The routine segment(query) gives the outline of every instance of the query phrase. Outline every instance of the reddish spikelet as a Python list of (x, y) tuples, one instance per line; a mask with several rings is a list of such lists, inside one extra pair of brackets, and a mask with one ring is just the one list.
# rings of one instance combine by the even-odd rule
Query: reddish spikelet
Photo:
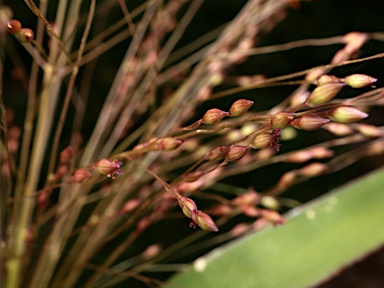
[(337, 51), (333, 57), (331, 61), (332, 64), (336, 64), (341, 63), (344, 61), (346, 61), (352, 56), (344, 49), (340, 49), (342, 50)]
[(233, 117), (237, 117), (242, 115), (246, 112), (247, 112), (249, 108), (253, 105), (254, 102), (250, 100), (244, 99), (240, 99), (236, 101), (235, 101), (230, 108), (229, 113), (230, 116)]
[(210, 161), (223, 159), (225, 157), (229, 150), (229, 147), (227, 146), (217, 146), (206, 154), (205, 157), (206, 160)]
[(317, 84), (318, 86), (327, 84), (332, 83), (339, 83), (341, 80), (338, 78), (334, 76), (330, 75), (323, 75), (317, 80)]
[(159, 244), (154, 244), (150, 245), (142, 252), (141, 257), (144, 261), (146, 261), (151, 259), (155, 257), (160, 254), (162, 250), (162, 246)]
[(7, 140), (8, 150), (10, 154), (12, 154), (16, 153), (18, 150), (20, 142), (18, 139), (9, 137), (8, 142)]
[(316, 130), (320, 128), (325, 124), (329, 122), (330, 122), (330, 120), (326, 118), (324, 118), (315, 114), (306, 114), (305, 116), (299, 117), (295, 119), (291, 122), (291, 125), (298, 129), (309, 131), (311, 131)]
[(322, 85), (321, 85), (315, 88), (309, 96), (306, 102), (308, 106), (313, 107), (326, 103), (333, 99), (339, 92), (345, 84), (343, 83), (330, 83)]
[(350, 135), (354, 133), (354, 130), (349, 126), (344, 124), (332, 122), (325, 125), (324, 124), (324, 129), (337, 136), (345, 136)]
[(279, 112), (274, 115), (273, 116), (271, 120), (271, 126), (276, 129), (283, 128), (290, 124), (293, 119), (294, 119), (295, 115), (294, 113), (286, 112)]
[(215, 108), (211, 108), (213, 109), (209, 109), (204, 115), (201, 120), (203, 124), (215, 124), (221, 121), (224, 117), (228, 115), (228, 113), (219, 109)]
[(142, 201), (138, 199), (131, 199), (126, 202), (121, 209), (120, 208), (119, 214), (124, 214), (129, 213), (135, 209), (139, 206), (141, 205)]
[(276, 150), (271, 147), (267, 147), (267, 148), (262, 149), (256, 152), (254, 155), (255, 160), (257, 160), (261, 161), (266, 160), (272, 157), (276, 154)]
[(75, 171), (73, 176), (72, 177), (72, 181), (76, 182), (77, 183), (82, 183), (88, 180), (92, 175), (88, 170), (83, 168), (80, 168)]
[(285, 160), (286, 162), (293, 163), (301, 163), (306, 162), (311, 159), (313, 158), (313, 153), (309, 150), (303, 150), (295, 152), (294, 152), (287, 156)]
[(316, 68), (308, 73), (305, 77), (305, 81), (309, 82), (310, 83), (315, 83), (317, 80), (318, 79), (328, 71), (324, 68)]
[(279, 151), (279, 144), (280, 133), (281, 129), (277, 129), (271, 132), (264, 132), (257, 134), (252, 143), (251, 146), (254, 149), (260, 149), (265, 148), (270, 146), (275, 148), (276, 151)]
[(271, 223), (266, 219), (262, 218), (258, 218), (254, 223), (253, 221), (252, 228), (255, 230), (259, 230), (263, 229), (269, 225)]
[(261, 208), (260, 213), (263, 219), (265, 219), (270, 222), (276, 225), (281, 225), (286, 223), (286, 220), (277, 212), (272, 210), (262, 209)]
[(31, 29), (27, 28), (22, 28), (18, 34), (19, 40), (20, 42), (24, 43), (28, 43), (33, 41), (34, 39), (34, 33)]
[(121, 175), (122, 173), (123, 172), (118, 169), (122, 164), (122, 162), (117, 162), (119, 161), (115, 160), (102, 159), (93, 165), (93, 169), (94, 168), (101, 174), (106, 175), (111, 178), (114, 179), (115, 179), (115, 175)]
[(172, 151), (178, 148), (183, 142), (182, 140), (171, 137), (164, 137), (166, 138), (161, 138), (157, 140), (155, 145), (155, 149), (168, 151)]
[(219, 230), (218, 228), (212, 219), (209, 215), (199, 210), (197, 212), (193, 214), (192, 221), (196, 224), (202, 229), (206, 231), (209, 231), (216, 232)]
[(297, 176), (297, 171), (293, 170), (292, 170), (283, 174), (280, 179), (276, 185), (279, 190), (286, 189), (293, 185), (295, 183)]
[(384, 154), (384, 141), (379, 139), (371, 143), (370, 144), (366, 150), (367, 155), (372, 156), (376, 156)]
[(60, 164), (57, 168), (55, 172), (55, 181), (59, 180), (60, 179), (70, 171), (70, 164), (68, 163), (64, 163), (66, 164)]
[(27, 232), (25, 236), (25, 241), (28, 245), (32, 245), (30, 244), (34, 243), (35, 239), (35, 229), (37, 229), (33, 226), (34, 227), (29, 227), (27, 230)]
[(182, 196), (178, 199), (178, 201), (179, 205), (183, 212), (185, 216), (189, 217), (187, 218), (192, 218), (194, 214), (198, 211), (197, 207), (195, 203), (192, 199)]
[(243, 194), (238, 196), (231, 201), (232, 204), (239, 207), (242, 206), (252, 206), (257, 205), (260, 201), (261, 197), (256, 191), (252, 190), (251, 190)]
[(191, 172), (185, 175), (183, 175), (183, 181), (188, 182), (193, 182), (199, 179), (207, 173), (204, 171), (199, 170), (197, 171)]
[(371, 85), (377, 81), (377, 79), (363, 74), (354, 74), (349, 76), (348, 76), (343, 79), (343, 82), (347, 85), (353, 88), (362, 88)]
[(21, 31), (22, 27), (21, 23), (17, 20), (13, 19), (6, 22), (6, 28), (8, 32), (14, 35), (19, 33)]
[(305, 166), (299, 170), (301, 174), (307, 177), (314, 177), (319, 176), (325, 173), (329, 169), (327, 165), (322, 163), (315, 162)]
[(367, 113), (361, 111), (356, 108), (348, 106), (342, 106), (335, 108), (328, 112), (327, 116), (332, 120), (336, 122), (346, 124), (353, 123), (366, 118), (369, 116)]
[(264, 81), (266, 78), (265, 76), (260, 74), (255, 74), (257, 75), (249, 76), (239, 76), (237, 79), (237, 84), (240, 86), (245, 87), (253, 85), (258, 84)]
[(146, 216), (144, 217), (138, 221), (136, 228), (136, 232), (140, 234), (150, 225), (150, 221), (149, 217)]
[(319, 159), (329, 158), (334, 156), (334, 152), (331, 150), (324, 147), (313, 147), (315, 148), (311, 148), (310, 150), (314, 158)]
[(73, 150), (71, 146), (69, 146), (62, 150), (62, 152), (60, 154), (59, 160), (62, 164), (66, 163), (70, 163), (72, 161), (73, 157)]
[(300, 105), (304, 104), (310, 93), (309, 91), (302, 89), (298, 89), (292, 96), (290, 100), (290, 106), (291, 108), (300, 106)]
[(356, 128), (359, 132), (360, 133), (366, 137), (373, 138), (380, 137), (383, 135), (383, 131), (379, 128), (373, 125), (365, 124), (358, 124), (356, 127)]
[(0, 169), (1, 176), (10, 177), (11, 175), (10, 170), (9, 163), (5, 161), (4, 160), (1, 164), (1, 169), (0, 167), (1, 171)]
[(357, 52), (368, 39), (370, 38), (369, 34), (365, 33), (357, 32), (350, 32), (343, 36), (343, 40), (346, 44), (346, 45), (344, 49), (347, 54), (351, 55)]
[(254, 206), (244, 205), (239, 207), (243, 214), (248, 217), (253, 218), (259, 217), (260, 215), (259, 209), (256, 207)]
[(230, 147), (230, 148), (226, 156), (226, 161), (230, 162), (234, 162), (240, 160), (245, 154), (248, 150), (249, 147), (247, 146), (243, 146), (238, 145)]
[(250, 225), (245, 223), (239, 223), (233, 227), (229, 233), (230, 233), (232, 237), (237, 237), (245, 233), (250, 230)]
[(44, 207), (48, 203), (50, 195), (51, 194), (49, 190), (44, 190), (38, 195), (37, 199), (37, 203), (40, 208)]
[(180, 183), (177, 187), (177, 190), (181, 193), (191, 193), (195, 191), (200, 189), (206, 185), (205, 180), (204, 182), (203, 178), (200, 178), (193, 182), (184, 182)]

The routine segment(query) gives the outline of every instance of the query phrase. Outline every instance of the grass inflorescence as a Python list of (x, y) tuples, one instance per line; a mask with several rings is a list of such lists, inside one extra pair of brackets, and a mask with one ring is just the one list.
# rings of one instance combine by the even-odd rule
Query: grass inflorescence
[[(0, 285), (7, 288), (80, 287), (122, 287), (118, 284), (133, 279), (152, 287), (162, 285), (164, 276), (149, 274), (168, 262), (170, 272), (183, 267), (169, 264), (186, 262), (210, 248), (270, 224), (281, 225), (286, 222), (280, 212), (299, 204), (297, 200), (278, 197), (299, 183), (322, 175), (334, 173), (350, 166), (365, 157), (383, 155), (384, 131), (374, 123), (362, 123), (371, 113), (371, 108), (383, 105), (383, 88), (375, 87), (377, 80), (374, 76), (356, 72), (345, 75), (335, 75), (332, 69), (383, 57), (383, 53), (356, 59), (357, 53), (369, 39), (383, 39), (382, 35), (356, 32), (325, 39), (311, 39), (257, 48), (258, 39), (282, 22), (288, 10), (297, 7), (296, 0), (248, 1), (233, 20), (183, 46), (179, 46), (198, 12), (204, 4), (203, 0), (145, 1), (134, 4), (129, 1), (60, 1), (54, 2), (25, 0), (25, 4), (36, 17), (37, 25), (33, 26), (11, 16), (9, 8), (2, 6), (1, 22), (7, 58), (13, 66), (12, 76), (2, 77), (20, 83), (26, 96), (25, 109), (13, 104), (9, 90), (3, 91), (1, 106), (0, 259)], [(248, 75), (237, 76), (230, 70), (255, 56), (310, 45), (325, 45), (341, 44), (327, 64), (282, 76)], [(267, 108), (257, 106), (257, 90), (276, 87), (293, 86), (295, 90)], [(283, 166), (270, 173), (273, 183), (264, 182), (259, 189), (256, 181), (234, 186), (223, 180), (234, 179), (240, 175), (276, 166)], [(317, 133), (328, 135), (315, 143), (284, 149), (285, 143), (303, 133), (316, 140)], [(18, 58), (15, 46), (26, 48)]]

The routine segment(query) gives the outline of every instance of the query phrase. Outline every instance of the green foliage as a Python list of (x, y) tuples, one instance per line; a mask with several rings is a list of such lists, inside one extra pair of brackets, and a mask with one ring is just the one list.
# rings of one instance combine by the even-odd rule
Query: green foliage
[(382, 227), (384, 220), (384, 193), (382, 193), (384, 184), (384, 170), (382, 169), (371, 174), (291, 211), (286, 216), (287, 222), (284, 226), (270, 227), (259, 232), (253, 232), (245, 237), (216, 249), (206, 255), (195, 260), (193, 267), (187, 271), (176, 275), (165, 287), (188, 287), (262, 288), (287, 287), (285, 288), (311, 287), (327, 279), (342, 269), (383, 245), (384, 241), (384, 233)]

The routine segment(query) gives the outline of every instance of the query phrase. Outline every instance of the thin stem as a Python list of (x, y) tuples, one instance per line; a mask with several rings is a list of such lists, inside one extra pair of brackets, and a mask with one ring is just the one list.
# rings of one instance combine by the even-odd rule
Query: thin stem
[(336, 36), (334, 37), (325, 38), (319, 39), (307, 39), (294, 41), (287, 43), (261, 47), (250, 49), (246, 55), (249, 56), (256, 55), (265, 54), (284, 51), (302, 47), (311, 46), (324, 46), (336, 44), (343, 44), (344, 42), (344, 37), (342, 36)]
[[(30, 154), (30, 147), (32, 139), (33, 131), (33, 123), (36, 116), (36, 108), (37, 88), (39, 67), (37, 59), (40, 56), (35, 49), (32, 65), (28, 88), (28, 100), (23, 130), (23, 135), (20, 154), (20, 162), (18, 171), (16, 176), (17, 178), (14, 197), (19, 197), (21, 196), (24, 184), (24, 177), (27, 171), (28, 161)], [(37, 29), (36, 38), (37, 43), (41, 44), (43, 40), (44, 27), (45, 27), (43, 23), (39, 21)], [(41, 9), (42, 13), (46, 14), (47, 5), (47, 1), (41, 1)], [(15, 211), (19, 211), (19, 204), (15, 204)]]
[[(42, 13), (36, 5), (32, 0), (24, 0), (25, 2), (33, 13), (39, 18), (42, 20), (46, 27), (47, 31), (51, 33), (57, 41), (57, 42), (61, 48), (64, 54), (66, 55), (68, 63), (71, 67), (72, 63), (71, 62), (70, 56), (59, 36), (57, 35), (55, 31), (53, 31), (48, 21), (43, 15)], [(61, 1), (64, 2), (66, 1)]]
[[(90, 162), (94, 159), (96, 153), (106, 135), (104, 131), (108, 131), (118, 115), (117, 113), (111, 114), (112, 108), (116, 107), (116, 112), (120, 108), (124, 101), (123, 97), (118, 97), (117, 91), (125, 76), (129, 68), (129, 64), (138, 51), (141, 42), (156, 10), (159, 4), (157, 0), (153, 0), (148, 3), (148, 7), (140, 23), (137, 27), (135, 34), (123, 60), (118, 72), (117, 73), (100, 115), (87, 146), (83, 154), (81, 161), (83, 165)], [(137, 96), (132, 98), (139, 98), (138, 93)], [(135, 99), (136, 103), (140, 99)]]
[(48, 173), (48, 178), (53, 171), (56, 159), (60, 139), (70, 102), (78, 72), (79, 67), (83, 53), (92, 23), (95, 9), (95, 4), (96, 6), (95, 0), (92, 0), (89, 11), (88, 17), (81, 41), (80, 46), (78, 53), (77, 60), (73, 68), (73, 70), (68, 86), (64, 102), (59, 119), (58, 126), (57, 126), (53, 142), (51, 156), (49, 164)]
[(158, 59), (154, 68), (149, 70), (142, 82), (142, 83), (136, 90), (133, 95), (129, 105), (126, 106), (114, 128), (109, 139), (105, 144), (103, 149), (100, 154), (103, 157), (111, 152), (115, 146), (118, 140), (116, 136), (121, 134), (126, 124), (131, 118), (136, 106), (137, 101), (143, 96), (140, 95), (146, 95), (151, 85), (155, 80), (158, 73), (169, 54), (180, 38), (187, 26), (190, 22), (198, 10), (203, 1), (199, 0), (198, 1), (194, 1), (184, 15), (184, 16), (175, 30), (159, 54)]
[(358, 59), (350, 60), (346, 61), (342, 63), (334, 64), (320, 65), (316, 67), (293, 73), (281, 76), (273, 77), (265, 80), (259, 83), (245, 87), (238, 87), (213, 94), (209, 99), (214, 99), (230, 95), (237, 93), (255, 89), (257, 88), (264, 87), (268, 84), (274, 82), (290, 79), (305, 75), (315, 70), (320, 69), (332, 69), (338, 67), (359, 63), (371, 60), (377, 59), (384, 58), (384, 53), (379, 53), (374, 55)]
[[(227, 24), (225, 24), (207, 33), (195, 40), (191, 43), (176, 51), (172, 53), (165, 63), (164, 64), (165, 67), (169, 66), (173, 63), (191, 53), (195, 50), (212, 41), (224, 30)], [(205, 47), (200, 49), (199, 51), (202, 51), (206, 49), (209, 45)]]
[[(6, 157), (5, 162), (9, 170), (9, 174), (5, 182), (2, 181), (3, 179), (1, 174), (0, 179), (0, 187), (3, 189), (0, 192), (0, 256), (0, 263), (7, 263), (7, 252), (5, 248), (7, 247), (7, 237), (6, 233), (7, 229), (7, 219), (11, 214), (11, 206), (9, 201), (12, 195), (11, 195), (13, 186), (12, 173), (14, 173), (14, 169), (11, 157), (8, 146), (8, 124), (6, 118), (6, 112), (2, 97), (3, 69), (1, 61), (0, 63), (0, 131), (1, 137), (0, 141), (3, 145), (2, 149), (4, 149)], [(5, 284), (5, 270), (2, 266), (0, 269), (0, 284), (3, 285)], [(0, 157), (0, 164), (2, 164), (3, 157)]]
[(132, 23), (132, 18), (129, 12), (126, 4), (125, 1), (121, 0), (119, 0), (119, 3), (122, 10), (124, 14), (124, 17), (129, 28), (130, 34), (133, 35), (135, 30), (135, 26), (133, 22)]
[[(20, 275), (23, 263), (22, 258), (26, 248), (26, 239), (29, 224), (32, 220), (32, 214), (35, 202), (34, 198), (29, 196), (33, 194), (36, 189), (40, 173), (41, 164), (45, 149), (51, 123), (52, 108), (54, 105), (57, 94), (55, 89), (61, 84), (52, 85), (53, 71), (52, 66), (48, 63), (44, 65), (44, 72), (43, 86), (41, 96), (40, 112), (30, 160), (29, 170), (27, 174), (24, 187), (17, 188), (24, 192), (16, 192), (19, 196), (21, 193), (25, 196), (24, 201), (20, 202), (20, 210), (19, 208), (13, 219), (11, 226), (11, 234), (9, 240), (9, 257), (7, 265), (8, 276), (6, 286), (11, 288), (18, 287), (21, 279)], [(28, 2), (34, 13), (38, 13), (40, 17), (45, 19), (37, 8)], [(17, 208), (19, 204), (16, 202)]]
[[(43, 253), (40, 258), (35, 272), (33, 278), (31, 282), (30, 287), (46, 287), (47, 283), (50, 281), (51, 275), (54, 270), (57, 259), (57, 254), (60, 250), (60, 245), (61, 241), (56, 238), (50, 245), (49, 253)], [(87, 23), (82, 39), (82, 42), (86, 40), (90, 27), (90, 25), (93, 15), (95, 4), (95, 0), (92, 0), (90, 6), (89, 17)], [(85, 43), (81, 43), (81, 47), (79, 55), (80, 58), (84, 49)], [(77, 69), (75, 69), (72, 76), (74, 82), (77, 73), (78, 65)], [(54, 237), (57, 235), (54, 235), (55, 230), (52, 231), (49, 237)], [(79, 1), (76, 1), (75, 6), (79, 6)], [(71, 202), (71, 198), (69, 196), (67, 201)], [(66, 92), (70, 95), (73, 90), (69, 89), (71, 92)], [(60, 227), (59, 222), (54, 226)], [(76, 12), (76, 9), (71, 9)], [(65, 2), (61, 0), (60, 4), (61, 6), (61, 2)], [(60, 136), (61, 132), (57, 135)], [(79, 61), (78, 59), (77, 66)], [(67, 98), (70, 98), (68, 95)]]

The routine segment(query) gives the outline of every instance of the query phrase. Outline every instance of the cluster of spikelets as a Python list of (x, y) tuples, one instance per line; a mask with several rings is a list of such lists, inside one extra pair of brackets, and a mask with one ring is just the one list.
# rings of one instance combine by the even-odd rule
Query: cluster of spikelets
[[(355, 88), (360, 88), (374, 84), (377, 79), (366, 75), (354, 74), (343, 79), (327, 75), (320, 77), (317, 83), (317, 87), (309, 94), (304, 103), (291, 111), (283, 111), (270, 115), (256, 115), (243, 119), (240, 123), (258, 123), (260, 128), (246, 135), (240, 142), (252, 139), (250, 145), (225, 145), (216, 147), (207, 153), (204, 158), (207, 161), (223, 161), (217, 166), (222, 166), (230, 162), (235, 162), (241, 159), (249, 149), (260, 149), (271, 147), (279, 151), (280, 130), (290, 125), (301, 130), (311, 131), (319, 129), (331, 121), (336, 123), (351, 124), (368, 117), (368, 114), (352, 106), (359, 105), (364, 97), (351, 98), (345, 101), (330, 103), (345, 85)], [(152, 151), (172, 151), (178, 148), (188, 136), (188, 131), (194, 131), (202, 124), (210, 125), (219, 124), (224, 117), (236, 117), (243, 116), (253, 104), (253, 100), (239, 99), (233, 103), (227, 112), (216, 108), (209, 109), (199, 120), (189, 126), (182, 128), (174, 133), (186, 133), (178, 137), (168, 137), (152, 139), (145, 143), (139, 144), (130, 151), (118, 155), (113, 159), (101, 159), (91, 167), (99, 173), (105, 175), (112, 179), (123, 173), (119, 168), (124, 163), (119, 160), (131, 160), (136, 159)], [(160, 180), (164, 185), (166, 190), (175, 196), (185, 216), (191, 219), (191, 227), (198, 226), (205, 230), (218, 232), (217, 227), (209, 216), (198, 209), (193, 200), (179, 194), (176, 189)], [(59, 165), (56, 171), (56, 181), (68, 173), (70, 168), (70, 162), (73, 157), (70, 146), (61, 152)], [(320, 163), (314, 163), (302, 169), (301, 174), (310, 177), (320, 175), (327, 170), (327, 166)], [(75, 170), (70, 181), (82, 184), (92, 176), (91, 170), (86, 168), (80, 168)], [(303, 155), (290, 156), (289, 161), (293, 162), (300, 158), (300, 162), (310, 159), (315, 152), (319, 155), (325, 152), (321, 149), (304, 151), (306, 155), (303, 161)], [(194, 182), (209, 171), (198, 170), (184, 175), (182, 179), (185, 182)], [(372, 126), (369, 130), (366, 125), (366, 134), (381, 135), (381, 131)], [(277, 213), (272, 211), (264, 213), (257, 212), (258, 217), (270, 213)], [(228, 128), (229, 124), (224, 124), (214, 129)], [(274, 223), (283, 223), (281, 217), (277, 217)], [(40, 197), (46, 199), (43, 192)], [(288, 174), (293, 176), (292, 172)]]
[[(373, 84), (378, 79), (362, 74), (355, 74), (342, 78), (329, 75), (323, 75), (312, 83), (318, 86), (306, 97), (304, 101), (288, 111), (280, 111), (271, 115), (255, 115), (244, 118), (239, 122), (226, 123), (218, 125), (225, 117), (233, 118), (243, 116), (253, 104), (252, 100), (242, 99), (235, 101), (227, 112), (217, 108), (209, 109), (198, 121), (186, 127), (173, 131), (172, 134), (177, 136), (168, 136), (161, 138), (155, 138), (138, 145), (131, 150), (115, 156), (111, 159), (101, 159), (90, 167), (79, 168), (74, 171), (72, 176), (66, 183), (83, 183), (92, 177), (91, 169), (94, 169), (101, 174), (106, 175), (112, 179), (124, 172), (118, 170), (124, 161), (137, 159), (152, 151), (174, 151), (187, 139), (194, 136), (200, 125), (215, 125), (214, 132), (248, 123), (257, 123), (259, 128), (247, 134), (244, 138), (229, 145), (218, 146), (207, 153), (203, 160), (210, 161), (223, 161), (209, 171), (199, 170), (183, 174), (182, 182), (194, 182), (204, 175), (229, 162), (235, 162), (241, 159), (249, 149), (260, 149), (271, 147), (278, 151), (280, 146), (279, 142), (281, 130), (289, 125), (302, 130), (311, 131), (319, 129), (331, 121), (338, 123), (349, 124), (366, 118), (368, 114), (356, 108), (369, 102), (371, 95), (361, 96), (343, 101), (331, 102), (344, 86), (348, 85), (353, 88), (362, 88)], [(203, 230), (218, 231), (217, 227), (209, 216), (197, 209), (195, 202), (191, 199), (180, 195), (176, 189), (163, 182), (167, 186), (166, 190), (171, 191), (177, 200), (184, 214), (191, 219), (191, 227), (200, 226)], [(31, 29), (22, 27), (21, 23), (17, 20), (9, 20), (6, 24), (7, 31), (17, 37), (20, 42), (33, 42), (34, 34)], [(56, 183), (65, 175), (70, 172), (72, 153), (71, 146), (61, 152), (59, 163), (55, 173), (54, 179)], [(303, 172), (313, 176), (320, 174), (327, 168), (319, 163), (303, 170)], [(44, 206), (52, 189), (45, 189), (38, 195), (38, 203)], [(239, 145), (236, 143), (247, 142), (248, 138), (252, 141), (247, 145)]]
[[(377, 104), (383, 94), (383, 89), (374, 90), (349, 99), (341, 99), (337, 96), (343, 87), (348, 86), (356, 89), (374, 85), (376, 79), (367, 75), (355, 74), (342, 78), (326, 74), (330, 71), (323, 67), (318, 68), (300, 75), (307, 75), (301, 83), (305, 90), (290, 97), (290, 105), (265, 113), (260, 113), (250, 110), (254, 102), (248, 99), (239, 99), (232, 104), (227, 111), (217, 108), (212, 108), (202, 113), (202, 117), (193, 123), (181, 128), (172, 128), (171, 132), (141, 142), (128, 150), (106, 157), (82, 167), (76, 168), (76, 154), (70, 146), (61, 151), (54, 173), (48, 177), (47, 185), (36, 193), (28, 195), (37, 199), (37, 216), (48, 210), (49, 217), (57, 217), (59, 222), (62, 211), (47, 208), (53, 205), (51, 196), (58, 187), (76, 187), (76, 191), (91, 191), (92, 187), (107, 183), (100, 190), (101, 197), (108, 196), (108, 183), (114, 183), (130, 176), (125, 168), (130, 165), (143, 170), (156, 180), (160, 187), (153, 185), (151, 192), (158, 192), (150, 204), (143, 205), (144, 200), (136, 195), (127, 197), (117, 205), (118, 213), (95, 214), (84, 226), (76, 227), (68, 238), (84, 230), (86, 235), (96, 227), (108, 227), (104, 236), (99, 238), (94, 245), (81, 244), (84, 250), (89, 247), (89, 254), (81, 254), (79, 262), (70, 255), (68, 263), (76, 263), (80, 267), (88, 265), (92, 256), (99, 248), (100, 243), (106, 243), (124, 229), (131, 219), (136, 219), (129, 240), (119, 246), (106, 263), (96, 269), (100, 275), (108, 269), (125, 249), (131, 245), (146, 228), (160, 219), (174, 207), (178, 205), (183, 213), (189, 220), (189, 226), (193, 228), (197, 226), (206, 231), (217, 232), (225, 220), (239, 212), (248, 217), (257, 219), (251, 226), (241, 222), (229, 232), (235, 237), (251, 229), (257, 229), (271, 223), (275, 225), (285, 224), (285, 220), (277, 211), (280, 205), (274, 197), (300, 181), (326, 173), (338, 166), (317, 162), (312, 162), (298, 169), (285, 172), (272, 188), (264, 193), (259, 193), (251, 188), (230, 200), (217, 198), (219, 203), (210, 208), (200, 210), (193, 197), (195, 192), (213, 182), (232, 173), (242, 167), (249, 167), (242, 172), (257, 169), (251, 162), (266, 163), (273, 158), (280, 148), (282, 136), (286, 128), (294, 128), (307, 131), (325, 129), (338, 136), (348, 135), (355, 131), (368, 138), (379, 138), (384, 135), (380, 128), (372, 125), (355, 123), (368, 117), (365, 107)], [(238, 46), (234, 51), (224, 45), (221, 53), (228, 53), (228, 59), (209, 63), (210, 72), (214, 71), (202, 87), (198, 96), (199, 100), (208, 98), (214, 86), (222, 82), (225, 75), (225, 68), (244, 61), (253, 44), (254, 31), (250, 29), (249, 33)], [(147, 156), (159, 151), (163, 155), (172, 155), (181, 156), (183, 151), (198, 150), (189, 169), (175, 179), (170, 180), (167, 174), (170, 170), (156, 169), (156, 163), (148, 168), (140, 162)], [(301, 150), (276, 156), (277, 162), (304, 163), (311, 160), (330, 158), (335, 153), (325, 145), (321, 144), (314, 147), (305, 147)], [(344, 48), (337, 52), (332, 61), (334, 67), (351, 58), (368, 39), (364, 33), (350, 33), (343, 37)], [(31, 43), (41, 52), (39, 45), (34, 39), (34, 32), (28, 28), (23, 28), (19, 20), (9, 20), (6, 24), (6, 29), (22, 43)], [(197, 147), (190, 144), (197, 138), (204, 135), (221, 137), (219, 144)], [(155, 244), (142, 253), (143, 258), (148, 259), (159, 254), (161, 249)], [(382, 142), (372, 142), (367, 154), (384, 154)], [(35, 241), (38, 234), (31, 225), (25, 242), (29, 245)], [(120, 96), (127, 94), (130, 76), (128, 72), (119, 90)], [(141, 207), (149, 208), (138, 217), (131, 216)], [(70, 268), (65, 267), (55, 283), (63, 279)], [(146, 62), (149, 66), (155, 62), (156, 57), (148, 57)], [(129, 217), (128, 221), (120, 225), (120, 215)], [(68, 199), (69, 205), (76, 203), (78, 195), (74, 194), (76, 199)], [(242, 132), (232, 139), (230, 134), (238, 132), (242, 128)], [(69, 283), (78, 277), (75, 270)], [(54, 270), (46, 274), (43, 268), (43, 276), (54, 274)], [(118, 219), (113, 224), (109, 222), (111, 218)], [(54, 258), (52, 266), (57, 265), (58, 260)], [(63, 205), (64, 213), (70, 207)], [(310, 93), (306, 88), (315, 87)], [(41, 218), (36, 217), (37, 227)], [(210, 216), (220, 218), (216, 222)], [(268, 81), (272, 83), (274, 79), (261, 79)]]
[(13, 19), (8, 21), (7, 20), (6, 27), (8, 32), (14, 35), (18, 38), (20, 42), (24, 43), (28, 43), (33, 41), (34, 39), (34, 33), (32, 29), (28, 28), (23, 28), (21, 23), (17, 20)]

